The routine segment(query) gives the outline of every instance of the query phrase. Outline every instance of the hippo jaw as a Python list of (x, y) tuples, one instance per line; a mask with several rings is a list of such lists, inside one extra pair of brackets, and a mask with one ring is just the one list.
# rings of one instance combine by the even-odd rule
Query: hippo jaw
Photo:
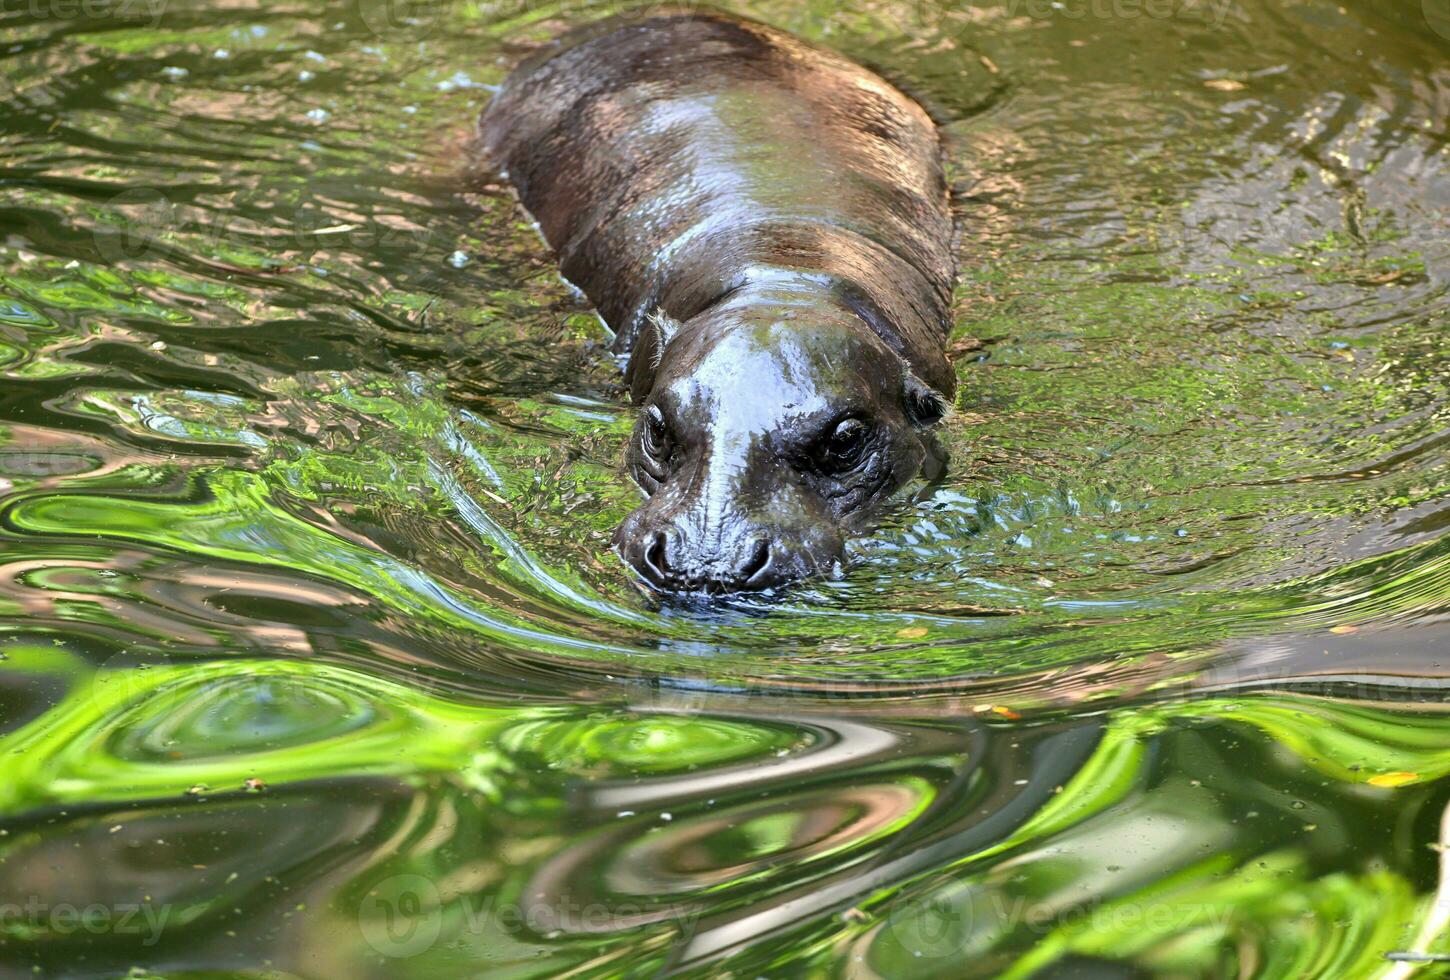
[(835, 310), (802, 309), (789, 305), (717, 311), (683, 325), (658, 320), (631, 370), (633, 390), (642, 407), (627, 450), (627, 466), (648, 499), (621, 524), (615, 539), (622, 556), (652, 588), (671, 593), (721, 593), (764, 590), (799, 579), (840, 571), (846, 537), (866, 526), (891, 496), (917, 473), (927, 455), (924, 430), (945, 413), (943, 399), (914, 378), (901, 359), (859, 319)]

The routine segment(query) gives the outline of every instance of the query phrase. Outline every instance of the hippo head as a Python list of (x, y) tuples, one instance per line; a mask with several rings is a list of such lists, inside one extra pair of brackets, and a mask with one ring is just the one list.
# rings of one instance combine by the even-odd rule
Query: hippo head
[(627, 378), (640, 411), (627, 451), (627, 465), (648, 499), (625, 520), (615, 536), (622, 555), (653, 587), (672, 592), (722, 592), (758, 590), (838, 568), (847, 535), (866, 524), (884, 502), (919, 471), (930, 450), (924, 430), (940, 419), (947, 407), (940, 395), (914, 377), (903, 360), (851, 311), (819, 301), (784, 301), (721, 303), (683, 325), (659, 314), (650, 317), (636, 343)]

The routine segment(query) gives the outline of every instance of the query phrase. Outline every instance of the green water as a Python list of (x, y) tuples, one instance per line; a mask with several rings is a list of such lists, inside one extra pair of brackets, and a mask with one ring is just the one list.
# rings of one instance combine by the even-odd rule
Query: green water
[(911, 88), (945, 122), (963, 225), (955, 349), (963, 392), (947, 429), (950, 475), (904, 499), (880, 533), (854, 544), (850, 576), (771, 598), (661, 608), (634, 588), (607, 537), (636, 499), (618, 464), (630, 417), (600, 327), (504, 191), (467, 166), (471, 123), (510, 64), (546, 37), (605, 9), (579, 3), (339, 4), (115, 0), (27, 0), (0, 15), (0, 976), (276, 978), (525, 976), (1402, 977), (1439, 975), (1386, 952), (1450, 952), (1450, 869), (1441, 877), (1450, 763), (1450, 9), (1440, 0), (1072, 0), (942, 8), (927, 0), (756, 5), (739, 9), (843, 50)]

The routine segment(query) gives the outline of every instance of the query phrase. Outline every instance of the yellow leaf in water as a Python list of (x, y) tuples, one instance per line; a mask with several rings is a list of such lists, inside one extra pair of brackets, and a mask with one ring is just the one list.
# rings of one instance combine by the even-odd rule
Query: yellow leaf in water
[(1351, 625), (1340, 625), (1331, 628), (1329, 632), (1336, 634), (1352, 634), (1358, 632), (1358, 627)]
[(902, 639), (915, 639), (925, 637), (928, 633), (928, 628), (917, 626), (915, 627), (907, 627), (897, 631), (896, 637)]
[(1021, 718), (1020, 714), (1005, 706), (996, 705), (992, 707), (992, 711), (1000, 716), (1009, 720), (1016, 720)]
[(1416, 773), (1399, 771), (1379, 774), (1368, 779), (1368, 783), (1377, 787), (1392, 788), (1401, 786), (1420, 780), (1420, 775)]
[(1229, 92), (1243, 90), (1245, 87), (1244, 83), (1232, 79), (1218, 78), (1204, 81), (1205, 86), (1215, 90)]

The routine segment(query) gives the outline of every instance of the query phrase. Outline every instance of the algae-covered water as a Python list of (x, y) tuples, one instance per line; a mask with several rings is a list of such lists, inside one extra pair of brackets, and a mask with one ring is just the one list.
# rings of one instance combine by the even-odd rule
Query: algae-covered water
[(608, 10), (583, 3), (16, 0), (0, 20), (0, 977), (264, 978), (683, 975), (758, 977), (1412, 977), (1444, 969), (1402, 955), (1450, 953), (1450, 869), (1442, 874), (1450, 780), (1450, 8), (1441, 0), (1011, 0), (950, 8), (925, 0), (764, 3), (736, 8), (846, 52), (910, 88), (945, 124), (963, 233), (953, 350), (963, 389), (947, 429), (949, 475), (906, 496), (879, 534), (855, 543), (849, 575), (762, 598), (663, 606), (637, 590), (607, 538), (637, 499), (618, 462), (630, 416), (604, 332), (506, 192), (470, 163), (471, 124), (510, 64), (555, 32)]

